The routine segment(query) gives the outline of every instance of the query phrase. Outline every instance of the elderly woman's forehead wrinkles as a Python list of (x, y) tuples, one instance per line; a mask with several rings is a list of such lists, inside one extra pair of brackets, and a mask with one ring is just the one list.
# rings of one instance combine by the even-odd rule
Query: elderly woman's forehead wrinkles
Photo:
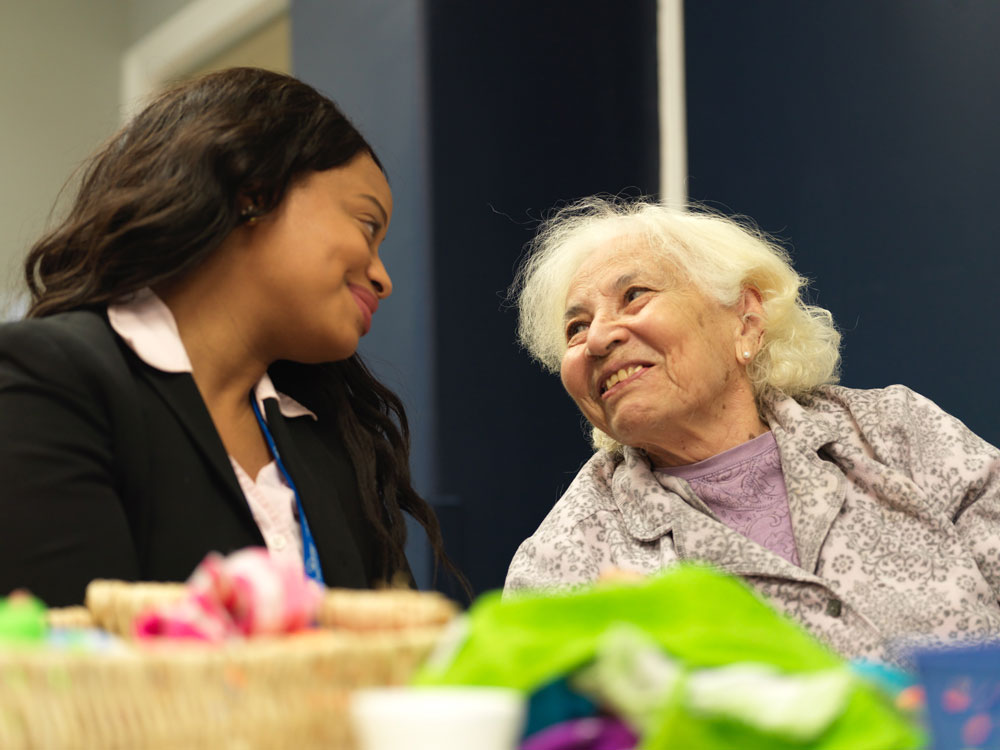
[(566, 296), (564, 304), (566, 308), (564, 316), (567, 318), (585, 311), (587, 307), (587, 302), (592, 298), (594, 286), (593, 273), (578, 273), (567, 290)]
[(620, 275), (614, 282), (611, 288), (614, 292), (622, 291), (640, 277), (640, 272), (634, 271)]
[[(609, 286), (599, 285), (597, 291), (610, 296), (616, 296), (643, 276), (642, 271), (631, 271), (622, 274), (615, 278)], [(566, 310), (563, 316), (564, 321), (568, 321), (589, 310), (588, 304), (584, 303), (572, 303)], [(576, 294), (580, 294), (579, 284), (577, 284), (573, 290)], [(570, 298), (575, 295), (571, 292)]]

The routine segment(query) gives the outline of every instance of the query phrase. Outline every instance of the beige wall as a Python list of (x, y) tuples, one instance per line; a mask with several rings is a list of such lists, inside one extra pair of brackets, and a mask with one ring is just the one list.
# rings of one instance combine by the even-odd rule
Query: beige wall
[(0, 3), (0, 207), (0, 305), (20, 283), (18, 264), (28, 246), (42, 231), (61, 187), (78, 164), (118, 126), (119, 59), (128, 42), (128, 0), (32, 0)]
[(261, 28), (211, 58), (192, 72), (193, 75), (236, 66), (249, 66), (260, 67), (284, 73), (291, 73), (291, 32), (290, 19), (287, 14), (282, 14)]
[(125, 0), (128, 6), (129, 44), (137, 41), (143, 36), (153, 30), (159, 25), (167, 20), (191, 2), (191, 0)]
[[(24, 297), (20, 265), (29, 246), (60, 213), (73, 189), (64, 190), (58, 208), (55, 201), (75, 170), (119, 126), (121, 63), (125, 50), (189, 4), (191, 0), (0, 0), (0, 321), (17, 315)], [(233, 48), (206, 65), (257, 64), (282, 69), (290, 63), (287, 16), (256, 33), (238, 50)]]

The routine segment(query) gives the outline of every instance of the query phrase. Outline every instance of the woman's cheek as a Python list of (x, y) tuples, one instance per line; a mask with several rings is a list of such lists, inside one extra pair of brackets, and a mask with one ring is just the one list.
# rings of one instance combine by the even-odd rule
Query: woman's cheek
[(585, 388), (580, 388), (584, 381), (584, 375), (582, 371), (582, 364), (574, 351), (570, 349), (563, 359), (560, 374), (565, 389), (572, 398), (579, 403), (582, 397), (585, 396)]

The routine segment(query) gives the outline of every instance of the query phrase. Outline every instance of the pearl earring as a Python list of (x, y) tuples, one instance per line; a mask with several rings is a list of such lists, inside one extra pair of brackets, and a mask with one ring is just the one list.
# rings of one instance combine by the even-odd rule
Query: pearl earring
[(745, 360), (749, 360), (751, 355), (750, 351), (745, 351), (742, 353)]

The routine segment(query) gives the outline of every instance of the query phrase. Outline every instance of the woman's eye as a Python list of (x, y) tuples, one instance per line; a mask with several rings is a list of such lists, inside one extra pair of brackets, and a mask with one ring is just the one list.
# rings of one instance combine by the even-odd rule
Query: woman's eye
[(587, 326), (585, 322), (573, 322), (567, 326), (566, 333), (567, 341), (571, 341), (586, 330)]
[(380, 229), (380, 225), (376, 221), (364, 219), (361, 222), (365, 229), (371, 239), (374, 239)]
[(638, 287), (631, 287), (624, 293), (624, 298), (627, 303), (633, 301), (650, 290), (646, 288)]

